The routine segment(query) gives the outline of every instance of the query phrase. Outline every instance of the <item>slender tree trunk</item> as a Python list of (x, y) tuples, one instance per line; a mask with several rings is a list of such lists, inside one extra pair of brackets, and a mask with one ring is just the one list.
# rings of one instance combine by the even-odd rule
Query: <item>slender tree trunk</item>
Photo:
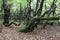
[(36, 14), (39, 4), (39, 0), (37, 0), (35, 11), (34, 16), (36, 16), (37, 12)]
[(30, 20), (31, 14), (31, 4), (32, 0), (29, 0), (27, 1), (28, 3), (27, 7), (28, 6), (27, 18), (28, 22)]
[(41, 0), (40, 7), (37, 12), (38, 14), (38, 16), (40, 16), (42, 12), (44, 1), (45, 0)]

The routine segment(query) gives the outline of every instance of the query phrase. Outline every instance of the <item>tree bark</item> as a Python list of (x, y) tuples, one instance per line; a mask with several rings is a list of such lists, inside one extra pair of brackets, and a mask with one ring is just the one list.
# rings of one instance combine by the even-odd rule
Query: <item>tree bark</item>
[(9, 19), (10, 13), (10, 9), (8, 5), (7, 0), (2, 0), (3, 4), (4, 14), (4, 20), (3, 24), (9, 24)]

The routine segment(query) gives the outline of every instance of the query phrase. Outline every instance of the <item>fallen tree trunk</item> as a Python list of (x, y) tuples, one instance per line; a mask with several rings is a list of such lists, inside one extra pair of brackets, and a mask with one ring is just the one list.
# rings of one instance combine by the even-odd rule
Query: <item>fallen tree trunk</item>
[(60, 20), (60, 17), (36, 17), (31, 20)]
[(60, 17), (46, 17), (48, 18), (44, 17), (35, 17), (25, 25), (25, 28), (21, 29), (20, 32), (27, 32), (31, 31), (31, 29), (35, 26), (33, 26), (37, 21), (42, 20), (60, 20)]

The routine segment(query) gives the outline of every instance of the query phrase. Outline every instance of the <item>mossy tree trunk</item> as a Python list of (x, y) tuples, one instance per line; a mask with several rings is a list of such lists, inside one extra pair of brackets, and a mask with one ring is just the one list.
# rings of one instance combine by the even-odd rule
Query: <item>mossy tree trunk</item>
[[(20, 32), (27, 32), (31, 31), (31, 27), (32, 29), (34, 25), (37, 21), (42, 20), (60, 20), (60, 17), (46, 17), (48, 18), (44, 17), (36, 17), (34, 18), (25, 25), (25, 28), (21, 29)], [(44, 24), (45, 24), (45, 23), (44, 22)]]

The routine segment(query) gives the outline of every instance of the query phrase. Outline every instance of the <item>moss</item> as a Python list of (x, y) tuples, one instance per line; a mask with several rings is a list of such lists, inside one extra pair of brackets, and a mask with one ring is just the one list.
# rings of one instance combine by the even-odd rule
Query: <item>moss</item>
[[(34, 30), (33, 26), (34, 28), (33, 24), (34, 25), (36, 21), (41, 20), (58, 20), (60, 19), (60, 17), (46, 17), (48, 18), (42, 17), (38, 17), (34, 18), (28, 22), (27, 23), (23, 29), (19, 30), (19, 32), (27, 32), (33, 28)], [(44, 22), (43, 27), (44, 29), (46, 25), (46, 23), (48, 21)], [(33, 31), (33, 30), (32, 29), (32, 31)]]

